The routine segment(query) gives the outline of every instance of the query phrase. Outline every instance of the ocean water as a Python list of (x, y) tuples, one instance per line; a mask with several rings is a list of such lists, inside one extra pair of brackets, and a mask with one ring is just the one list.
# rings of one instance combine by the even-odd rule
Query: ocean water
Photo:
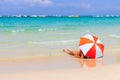
[(85, 17), (20, 17), (22, 18), (14, 17), (0, 17), (0, 56), (3, 57), (9, 57), (29, 56), (48, 55), (61, 55), (62, 49), (67, 48), (73, 49), (78, 49), (78, 45), (80, 36), (87, 34), (90, 34), (98, 36), (105, 45), (105, 47), (114, 46), (116, 46), (116, 44), (120, 44), (120, 17), (92, 17), (87, 16)]

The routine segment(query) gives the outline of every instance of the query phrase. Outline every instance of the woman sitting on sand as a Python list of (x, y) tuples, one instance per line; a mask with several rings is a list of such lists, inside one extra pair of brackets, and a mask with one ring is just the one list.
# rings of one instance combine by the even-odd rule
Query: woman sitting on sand
[(74, 56), (74, 57), (83, 59), (86, 58), (90, 58), (85, 56), (84, 55), (82, 52), (83, 51), (74, 51), (67, 49), (63, 49), (63, 52), (68, 53), (70, 55)]

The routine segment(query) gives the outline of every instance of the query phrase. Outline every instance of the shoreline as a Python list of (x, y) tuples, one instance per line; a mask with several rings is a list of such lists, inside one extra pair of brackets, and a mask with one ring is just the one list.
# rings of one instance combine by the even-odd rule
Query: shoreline
[[(27, 61), (31, 60), (35, 60), (48, 59), (46, 58), (50, 59), (49, 58), (61, 57), (70, 56), (62, 51), (63, 50), (57, 49), (53, 51), (55, 52), (53, 55), (52, 50), (48, 49), (41, 49), (41, 50), (37, 48), (37, 49), (28, 50), (30, 49), (23, 50), (25, 49), (21, 50), (20, 51), (18, 54), (18, 50), (11, 50), (12, 53), (13, 51), (12, 56), (14, 57), (12, 57), (9, 55), (5, 57), (6, 56), (0, 57), (0, 62), (4, 61), (3, 62), (9, 61), (8, 62), (16, 61), (15, 60), (17, 61), (18, 59), (18, 61), (23, 60), (21, 61), (26, 60)], [(109, 47), (111, 46), (107, 47), (104, 51), (104, 57), (103, 58), (108, 56), (111, 55), (116, 55), (117, 56), (118, 55), (119, 57), (119, 51), (120, 53), (119, 46), (113, 47)], [(33, 54), (35, 50), (35, 53), (44, 53), (46, 54), (34, 54), (33, 56), (32, 52)], [(9, 50), (6, 50), (2, 51), (1, 49), (1, 52), (5, 52), (3, 51), (9, 52)], [(51, 53), (46, 53), (48, 52), (49, 52)], [(6, 54), (8, 54), (7, 52)], [(22, 56), (21, 54), (22, 52)], [(28, 54), (29, 53), (31, 54)]]

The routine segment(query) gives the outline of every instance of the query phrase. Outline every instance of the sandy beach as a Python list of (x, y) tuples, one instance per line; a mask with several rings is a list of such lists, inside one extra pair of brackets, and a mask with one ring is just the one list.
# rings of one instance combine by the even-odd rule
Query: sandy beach
[(68, 55), (64, 53), (62, 53), (66, 55), (61, 56), (51, 57), (41, 57), (43, 58), (37, 57), (33, 58), (33, 57), (18, 59), (14, 59), (10, 61), (10, 58), (8, 61), (6, 60), (1, 61), (0, 64), (0, 79), (3, 80), (41, 80), (39, 79), (46, 80), (76, 80), (74, 79), (79, 80), (99, 80), (120, 80), (120, 75), (119, 77), (120, 69), (119, 71), (120, 65), (120, 56), (119, 54), (120, 50), (116, 48), (108, 48), (105, 52), (105, 54), (103, 58), (97, 59), (93, 59), (85, 60), (72, 57)]
[(120, 75), (119, 77), (120, 69), (119, 71), (120, 65), (118, 64), (113, 64), (115, 65), (106, 66), (101, 68), (99, 67), (100, 68), (85, 69), (67, 69), (57, 70), (43, 71), (29, 72), (17, 73), (5, 74), (1, 74), (0, 77), (2, 80), (41, 80), (39, 79), (46, 80), (76, 80), (74, 79), (79, 80), (102, 80), (100, 79), (105, 80), (120, 80)]

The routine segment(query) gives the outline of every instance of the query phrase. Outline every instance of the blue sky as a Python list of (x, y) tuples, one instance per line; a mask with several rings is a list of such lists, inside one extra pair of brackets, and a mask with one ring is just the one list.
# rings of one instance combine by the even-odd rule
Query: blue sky
[(120, 0), (0, 0), (0, 15), (120, 15)]

